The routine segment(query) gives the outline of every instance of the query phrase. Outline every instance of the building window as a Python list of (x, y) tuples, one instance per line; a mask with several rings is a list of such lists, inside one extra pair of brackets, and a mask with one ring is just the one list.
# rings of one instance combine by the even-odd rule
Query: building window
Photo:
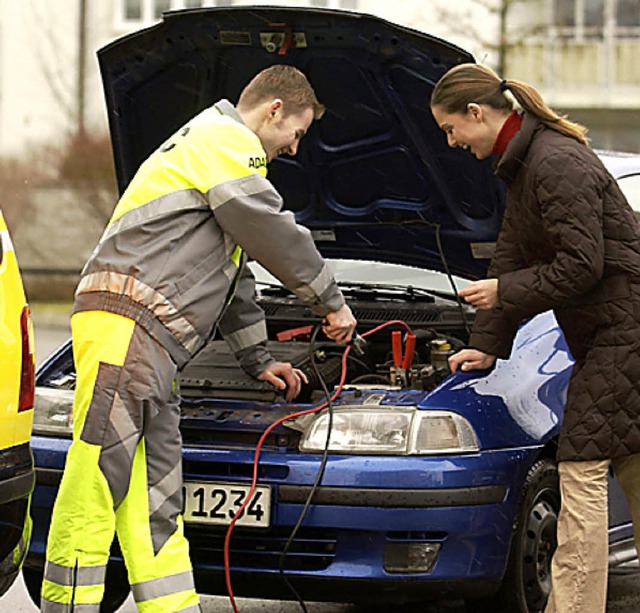
[[(115, 18), (116, 24), (116, 29), (126, 30), (151, 24), (160, 20), (164, 11), (188, 8), (195, 8), (215, 6), (225, 6), (245, 4), (244, 0), (237, 2), (233, 0), (116, 0)], [(301, 4), (308, 6), (323, 8), (333, 8), (349, 10), (356, 10), (358, 6), (358, 0), (310, 0)], [(285, 7), (289, 2), (282, 3)]]
[(156, 0), (153, 4), (153, 14), (154, 20), (158, 20), (162, 18), (162, 13), (171, 9), (171, 0)]
[(124, 8), (124, 21), (138, 21), (142, 19), (142, 11), (141, 0), (125, 0)]
[(554, 23), (558, 27), (560, 36), (570, 38), (602, 38), (603, 34), (605, 10), (605, 0), (554, 0)]
[(605, 37), (607, 30), (617, 37), (640, 36), (640, 0), (553, 0), (553, 22), (560, 37), (578, 39), (601, 39)]
[(164, 11), (188, 8), (197, 8), (209, 6), (228, 6), (234, 4), (233, 0), (117, 0), (116, 7), (116, 28), (121, 29), (129, 29), (136, 27), (147, 25), (160, 20)]
[(353, 10), (357, 9), (357, 0), (312, 0), (309, 4), (312, 6), (322, 8), (335, 8), (342, 9)]
[(554, 0), (554, 22), (556, 26), (563, 29), (566, 28), (572, 28), (576, 25), (575, 16), (575, 0)]
[(640, 0), (618, 0), (616, 7), (616, 22), (618, 27), (623, 28), (640, 28)]

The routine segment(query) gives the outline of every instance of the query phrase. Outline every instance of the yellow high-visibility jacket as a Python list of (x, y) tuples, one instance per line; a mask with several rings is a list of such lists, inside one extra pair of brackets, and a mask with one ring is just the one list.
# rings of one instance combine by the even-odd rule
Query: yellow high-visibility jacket
[(283, 200), (266, 177), (266, 154), (257, 136), (245, 126), (232, 104), (224, 99), (201, 112), (177, 132), (141, 165), (119, 202), (100, 241), (83, 270), (75, 298), (74, 311), (103, 310), (124, 315), (138, 322), (168, 350), (180, 368), (214, 335), (218, 326), (248, 373), (258, 375), (272, 360), (266, 349), (266, 327), (263, 313), (255, 301), (255, 280), (243, 264), (247, 254), (260, 263), (320, 316), (341, 307), (345, 301), (328, 267), (316, 249), (309, 231), (296, 223), (292, 213), (281, 210)]

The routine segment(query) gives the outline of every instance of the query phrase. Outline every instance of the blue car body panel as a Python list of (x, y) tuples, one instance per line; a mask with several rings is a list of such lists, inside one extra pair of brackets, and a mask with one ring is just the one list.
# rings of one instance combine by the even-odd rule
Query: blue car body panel
[[(290, 571), (292, 576), (351, 581), (377, 581), (394, 584), (398, 577), (383, 570), (384, 545), (395, 538), (440, 543), (441, 550), (434, 568), (428, 573), (401, 575), (406, 580), (426, 580), (441, 593), (479, 593), (475, 580), (485, 580), (488, 587), (497, 585), (505, 571), (513, 523), (526, 473), (546, 445), (557, 436), (572, 360), (551, 312), (528, 321), (516, 336), (514, 358), (500, 362), (492, 372), (458, 373), (431, 391), (389, 390), (384, 403), (395, 406), (418, 406), (421, 410), (452, 409), (469, 419), (477, 432), (481, 448), (478, 453), (432, 456), (405, 456), (329, 455), (321, 486), (331, 494), (309, 508), (302, 528), (329, 532), (325, 544), (331, 552), (318, 569)], [(273, 486), (272, 527), (291, 529), (301, 514), (302, 502), (288, 500), (283, 487), (309, 488), (316, 477), (321, 456), (268, 448), (260, 456), (260, 484)], [(183, 468), (185, 481), (250, 483), (255, 449), (247, 445), (188, 445), (183, 450)], [(49, 517), (69, 440), (34, 435), (32, 446), (39, 473), (33, 503), (35, 529), (31, 552), (32, 559), (42, 556)], [(222, 568), (219, 542), (210, 551), (198, 540), (203, 528), (187, 526), (187, 535), (191, 534), (196, 576), (220, 575)], [(274, 567), (264, 566), (253, 555), (250, 561), (232, 565), (233, 575), (255, 577), (274, 575)], [(630, 537), (630, 528), (622, 502), (612, 495), (612, 504), (623, 510), (612, 513), (621, 525), (611, 532), (612, 540)], [(49, 376), (59, 376), (59, 363), (68, 360), (68, 349), (53, 355), (39, 370), (40, 384)], [(241, 539), (270, 540), (262, 530), (238, 530)], [(342, 395), (340, 405), (358, 404), (359, 398), (348, 388)], [(217, 400), (229, 408), (246, 408), (252, 403)], [(253, 417), (279, 408), (253, 405)], [(509, 389), (500, 382), (514, 381)], [(382, 502), (375, 494), (387, 493)], [(258, 417), (258, 430), (264, 426)], [(369, 495), (378, 503), (368, 502)]]

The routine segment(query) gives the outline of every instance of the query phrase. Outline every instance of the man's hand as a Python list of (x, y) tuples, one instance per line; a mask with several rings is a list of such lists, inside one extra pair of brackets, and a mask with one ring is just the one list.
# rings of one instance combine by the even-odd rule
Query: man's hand
[(465, 301), (480, 309), (490, 309), (495, 308), (499, 305), (498, 290), (498, 279), (491, 278), (470, 283), (467, 287), (461, 290), (459, 294)]
[(459, 369), (465, 371), (480, 369), (488, 369), (492, 367), (496, 360), (496, 356), (491, 355), (475, 349), (464, 349), (449, 357), (448, 361), (452, 372), (454, 373)]
[(353, 315), (349, 306), (345, 303), (339, 310), (328, 313), (325, 318), (326, 322), (323, 326), (323, 330), (327, 337), (339, 344), (345, 344), (350, 341), (354, 332), (357, 322)]
[(267, 367), (258, 377), (258, 379), (268, 382), (280, 390), (286, 390), (285, 401), (290, 402), (300, 394), (302, 382), (308, 383), (307, 377), (301, 370), (292, 367), (291, 363), (275, 362)]

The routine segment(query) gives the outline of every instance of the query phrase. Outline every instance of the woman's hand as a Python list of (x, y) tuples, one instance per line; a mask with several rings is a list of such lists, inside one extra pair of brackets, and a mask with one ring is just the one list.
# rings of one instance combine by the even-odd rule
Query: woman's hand
[(459, 292), (459, 295), (467, 302), (480, 309), (491, 309), (499, 306), (498, 289), (498, 278), (491, 278), (470, 283), (470, 284)]
[(452, 372), (454, 373), (459, 369), (465, 371), (480, 369), (488, 369), (492, 367), (496, 360), (496, 356), (491, 355), (475, 349), (464, 349), (449, 357), (448, 361)]

